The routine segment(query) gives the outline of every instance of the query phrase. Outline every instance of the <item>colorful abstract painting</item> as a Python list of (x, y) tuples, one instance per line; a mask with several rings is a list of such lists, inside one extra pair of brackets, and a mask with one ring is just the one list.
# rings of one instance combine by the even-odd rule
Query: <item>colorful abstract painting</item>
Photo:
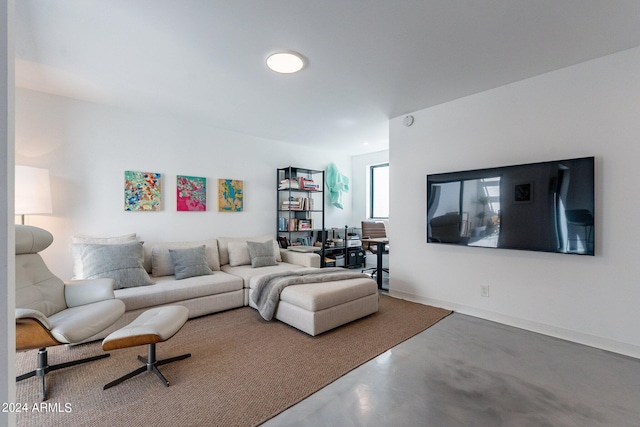
[(161, 207), (161, 174), (155, 173), (132, 171), (125, 171), (124, 206), (125, 211), (159, 211)]
[(177, 211), (206, 211), (206, 178), (202, 177), (185, 176), (177, 175)]
[(243, 180), (218, 179), (218, 210), (221, 212), (243, 212)]

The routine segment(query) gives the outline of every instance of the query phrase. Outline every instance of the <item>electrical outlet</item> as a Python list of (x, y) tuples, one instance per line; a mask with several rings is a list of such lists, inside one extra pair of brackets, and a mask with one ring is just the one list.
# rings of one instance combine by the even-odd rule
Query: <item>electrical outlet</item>
[(485, 285), (481, 286), (481, 296), (484, 297), (489, 297), (489, 285)]

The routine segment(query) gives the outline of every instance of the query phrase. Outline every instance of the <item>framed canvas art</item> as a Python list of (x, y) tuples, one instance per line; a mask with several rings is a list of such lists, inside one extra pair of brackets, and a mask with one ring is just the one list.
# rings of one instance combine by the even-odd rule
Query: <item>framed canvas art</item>
[(243, 212), (243, 180), (218, 179), (218, 212)]
[(125, 171), (124, 206), (125, 211), (159, 211), (161, 208), (161, 174), (157, 173), (133, 171)]
[(202, 177), (198, 177), (178, 175), (177, 178), (177, 211), (206, 211), (206, 178)]

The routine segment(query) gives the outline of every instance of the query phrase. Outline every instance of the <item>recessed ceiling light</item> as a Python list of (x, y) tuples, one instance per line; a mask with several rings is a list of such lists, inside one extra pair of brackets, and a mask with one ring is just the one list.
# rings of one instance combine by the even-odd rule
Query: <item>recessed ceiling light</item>
[(266, 62), (268, 67), (275, 72), (287, 74), (298, 72), (305, 66), (305, 62), (302, 56), (295, 52), (279, 52), (269, 56)]

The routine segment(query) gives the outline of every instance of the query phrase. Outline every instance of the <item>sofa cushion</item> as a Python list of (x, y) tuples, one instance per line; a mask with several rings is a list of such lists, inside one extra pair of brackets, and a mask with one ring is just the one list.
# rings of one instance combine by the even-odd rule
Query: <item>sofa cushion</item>
[[(136, 233), (131, 233), (125, 235), (109, 237), (96, 237), (80, 234), (72, 236), (71, 241), (72, 244), (118, 244), (130, 242), (136, 240)], [(74, 274), (74, 278), (80, 278), (83, 276), (82, 267), (81, 255), (80, 253), (81, 249), (72, 245), (71, 247), (71, 251), (74, 262), (73, 272)]]
[(277, 265), (275, 253), (276, 252), (272, 241), (262, 242), (257, 242), (247, 241), (248, 253), (249, 251), (251, 266), (254, 268)]
[(300, 265), (285, 263), (278, 263), (274, 266), (267, 266), (259, 268), (253, 268), (249, 265), (233, 266), (228, 264), (221, 267), (221, 270), (232, 275), (240, 277), (244, 280), (244, 287), (249, 289), (249, 282), (250, 278), (273, 273), (295, 270), (303, 268), (306, 268)]
[[(303, 284), (285, 287), (280, 296), (280, 300), (284, 301), (308, 311), (315, 312), (339, 305), (371, 295), (377, 294), (377, 283), (369, 278), (354, 278), (356, 279), (339, 280), (330, 282)], [(258, 279), (251, 279), (252, 283)]]
[(275, 240), (273, 235), (263, 235), (265, 236), (251, 237), (218, 237), (218, 246), (220, 258), (220, 265), (229, 264), (229, 255), (228, 246), (229, 242), (233, 241), (248, 242), (246, 241), (263, 242), (273, 240), (274, 247), (276, 255), (276, 262), (282, 262), (282, 260), (277, 242)]
[(166, 276), (155, 278), (155, 285), (136, 288), (119, 289), (114, 292), (116, 297), (124, 302), (127, 311), (167, 304), (241, 290), (243, 286), (243, 279), (217, 270), (214, 274), (186, 278), (177, 283), (174, 276)]
[(313, 267), (320, 268), (321, 265), (320, 260), (321, 256), (317, 253), (308, 253), (291, 251), (287, 249), (281, 249), (280, 252), (283, 262), (291, 264), (294, 264), (306, 267)]
[(205, 244), (197, 247), (191, 248), (168, 249), (174, 265), (175, 277), (179, 280), (191, 277), (211, 274), (214, 272), (208, 267), (205, 250)]
[(246, 241), (230, 241), (228, 244), (229, 265), (233, 266), (237, 266), (251, 264), (250, 256), (248, 248)]
[(114, 289), (152, 285), (153, 283), (143, 267), (143, 252), (142, 248), (143, 242), (134, 241), (120, 244), (72, 244), (72, 249), (79, 254), (81, 265), (82, 276), (77, 279), (112, 278), (115, 282)]
[(80, 234), (72, 236), (72, 243), (100, 244), (119, 244), (137, 240), (136, 239), (136, 233), (131, 233), (125, 235), (109, 237), (96, 237)]
[(174, 275), (175, 271), (173, 261), (170, 256), (169, 249), (175, 249), (190, 248), (204, 245), (208, 266), (213, 271), (220, 271), (220, 263), (218, 253), (218, 243), (216, 239), (207, 239), (209, 240), (193, 241), (170, 242), (148, 243), (144, 244), (145, 260), (145, 268), (152, 276), (156, 277)]

